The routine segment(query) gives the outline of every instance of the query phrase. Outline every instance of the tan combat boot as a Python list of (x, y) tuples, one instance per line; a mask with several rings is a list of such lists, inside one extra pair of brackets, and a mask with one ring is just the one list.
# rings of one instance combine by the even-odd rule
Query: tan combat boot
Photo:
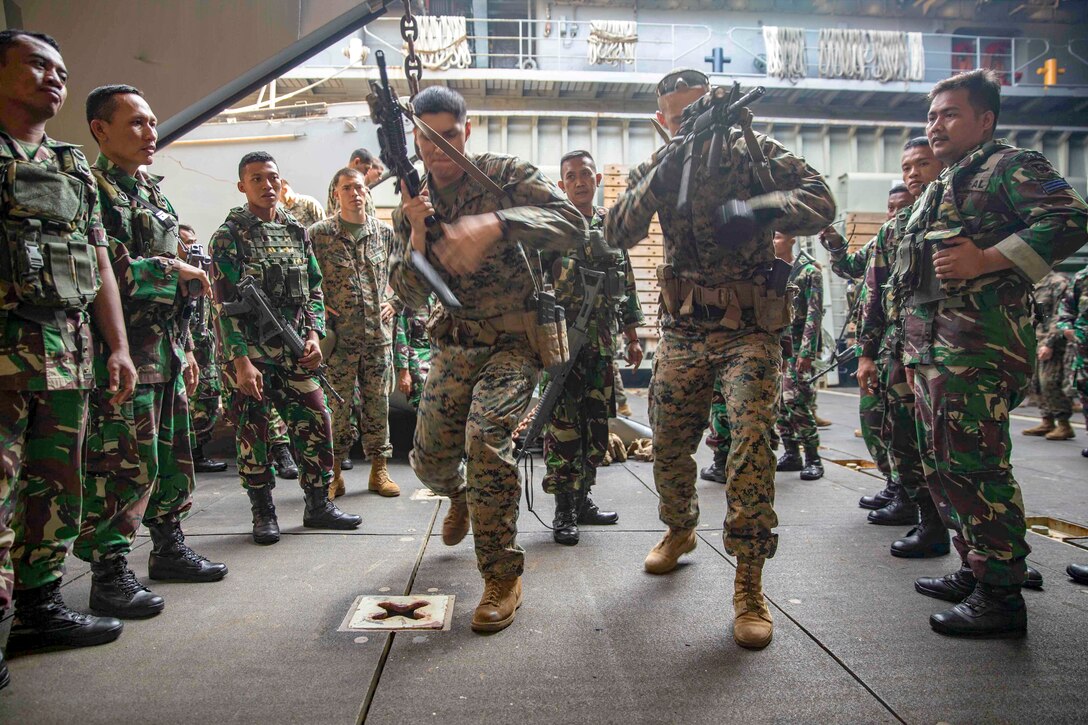
[(1055, 430), (1055, 424), (1053, 418), (1047, 417), (1043, 417), (1039, 424), (1031, 428), (1025, 429), (1021, 434), (1028, 436), (1044, 436)]
[(735, 615), (733, 630), (734, 639), (738, 645), (751, 649), (761, 649), (767, 646), (771, 641), (773, 633), (772, 617), (763, 594), (761, 582), (762, 566), (738, 561), (735, 583), (735, 590), (733, 599)]
[(388, 476), (387, 462), (385, 456), (377, 455), (371, 459), (371, 468), (368, 487), (370, 491), (375, 492), (384, 497), (395, 497), (400, 495), (400, 491), (399, 486)]
[(485, 588), (480, 603), (474, 612), (471, 627), (475, 632), (495, 632), (503, 629), (513, 622), (517, 608), (522, 604), (522, 593), (521, 576), (504, 579), (485, 579)]
[(1057, 421), (1056, 427), (1045, 435), (1045, 439), (1050, 440), (1068, 440), (1073, 439), (1077, 436), (1072, 428), (1068, 419), (1062, 419)]
[(816, 416), (815, 417), (816, 424), (818, 428), (826, 428), (832, 426), (832, 421)]
[(694, 550), (697, 542), (695, 529), (675, 529), (670, 527), (660, 542), (656, 544), (646, 558), (643, 566), (647, 572), (660, 575), (672, 571), (677, 565), (679, 557)]
[(443, 521), (442, 530), (442, 539), (444, 544), (448, 546), (454, 546), (463, 540), (469, 529), (469, 515), (466, 492), (462, 491), (450, 497), (450, 509)]
[(332, 472), (333, 472), (333, 477), (328, 490), (328, 496), (329, 500), (334, 500), (335, 498), (344, 494), (346, 490), (345, 483), (342, 477), (341, 463), (338, 459), (334, 461)]
[(624, 404), (617, 406), (617, 414), (621, 416), (628, 417), (633, 417), (633, 411), (628, 403), (624, 403)]

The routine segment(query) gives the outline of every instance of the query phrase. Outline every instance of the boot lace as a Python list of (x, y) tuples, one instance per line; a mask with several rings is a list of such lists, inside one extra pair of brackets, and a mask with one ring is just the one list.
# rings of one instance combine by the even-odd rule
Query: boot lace
[(485, 584), (485, 588), (481, 603), (497, 607), (502, 598), (501, 589), (502, 588), (499, 582), (495, 580), (488, 580)]
[(116, 587), (130, 598), (141, 591), (150, 591), (138, 581), (135, 575), (128, 566), (126, 558), (119, 557), (107, 561), (110, 567), (114, 578)]

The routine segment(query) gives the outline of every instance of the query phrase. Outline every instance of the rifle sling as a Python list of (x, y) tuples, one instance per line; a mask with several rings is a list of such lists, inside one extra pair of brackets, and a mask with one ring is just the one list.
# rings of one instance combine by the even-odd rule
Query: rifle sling
[(741, 126), (749, 154), (752, 160), (754, 172), (765, 192), (769, 193), (776, 190), (773, 178), (770, 172), (770, 164), (764, 153), (762, 148), (749, 124), (742, 124)]

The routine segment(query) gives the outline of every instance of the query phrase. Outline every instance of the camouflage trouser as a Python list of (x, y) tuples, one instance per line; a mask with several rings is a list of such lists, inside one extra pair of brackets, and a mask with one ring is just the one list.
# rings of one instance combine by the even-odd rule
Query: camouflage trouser
[(543, 439), (547, 471), (543, 479), (544, 492), (551, 494), (580, 491), (586, 478), (586, 467), (596, 468), (603, 464), (609, 441), (608, 418), (616, 415), (612, 388), (614, 369), (611, 360), (596, 350), (585, 348), (568, 376), (563, 395), (559, 398), (550, 421), (545, 428)]
[(392, 380), (391, 346), (346, 333), (346, 326), (342, 325), (338, 329), (339, 336), (336, 348), (327, 360), (329, 382), (346, 400), (341, 404), (330, 398), (333, 424), (335, 455), (337, 460), (347, 457), (356, 436), (351, 420), (355, 385), (359, 386), (358, 423), (363, 449), (368, 457), (391, 457), (392, 449), (389, 439), (389, 396)]
[(978, 580), (993, 585), (1021, 585), (1026, 572), (1025, 559), (1030, 550), (1026, 540), (1026, 527), (1022, 494), (1012, 472), (1009, 414), (1022, 401), (1031, 380), (1023, 373), (959, 366), (922, 365), (915, 368), (915, 386), (919, 440), (922, 444), (922, 460), (930, 492), (948, 527), (958, 532), (952, 539), (963, 561), (970, 566)]
[(255, 366), (263, 374), (263, 400), (258, 400), (233, 390), (230, 403), (230, 420), (236, 424), (236, 448), (240, 480), (244, 488), (260, 488), (274, 484), (275, 478), (269, 464), (268, 447), (274, 443), (269, 438), (272, 425), (271, 411), (277, 411), (285, 424), (294, 449), (299, 470), (299, 484), (304, 489), (326, 485), (331, 481), (333, 460), (331, 437), (331, 420), (323, 391), (317, 379), (307, 373), (275, 365), (255, 362)]
[(1081, 368), (1071, 373), (1069, 381), (1072, 393), (1078, 396), (1082, 405), (1082, 411), (1085, 418), (1086, 427), (1088, 424), (1088, 364), (1082, 363)]
[(213, 395), (207, 395), (199, 386), (189, 406), (192, 430), (192, 446), (202, 446), (210, 442), (212, 436), (221, 411), (222, 399), (218, 392)]
[[(241, 422), (235, 417), (236, 409), (232, 404), (236, 392), (235, 376), (233, 365), (228, 363), (222, 367), (222, 388), (225, 404), (222, 410), (231, 427), (238, 431)], [(262, 455), (266, 455), (269, 448), (281, 445), (290, 445), (287, 427), (276, 408), (268, 405), (268, 437), (266, 445), (262, 449)], [(268, 465), (268, 459), (264, 458), (264, 464)]]
[(1072, 415), (1072, 398), (1066, 389), (1068, 369), (1066, 365), (1066, 345), (1059, 344), (1054, 349), (1050, 359), (1037, 362), (1035, 373), (1032, 379), (1031, 392), (1038, 397), (1041, 416), (1067, 422)]
[(82, 494), (82, 453), (88, 390), (32, 392), (2, 390), (0, 394), (0, 610), (10, 608), (13, 590), (39, 587), (61, 578), (66, 556), (79, 531)]
[(119, 406), (109, 403), (109, 390), (101, 388), (91, 392), (82, 526), (73, 550), (76, 555), (87, 562), (128, 555), (142, 520), (156, 520), (171, 514), (183, 519), (191, 508), (194, 474), (190, 445), (189, 411), (183, 380), (179, 374), (171, 382), (137, 385), (131, 398)]
[(429, 350), (425, 359), (419, 356), (413, 356), (407, 361), (411, 384), (410, 394), (407, 397), (409, 404), (415, 408), (418, 408), (427, 374), (429, 369)]
[(885, 356), (878, 364), (878, 372), (885, 402), (883, 419), (878, 430), (878, 435), (887, 454), (887, 461), (890, 466), (892, 480), (900, 483), (911, 500), (918, 501), (917, 497), (929, 495), (919, 447), (918, 429), (916, 421), (916, 400), (914, 391), (907, 383), (905, 366), (897, 359)]
[(435, 341), (430, 370), (418, 411), (411, 465), (421, 482), (440, 495), (450, 495), (466, 488), (478, 568), (485, 578), (506, 578), (522, 574), (525, 554), (516, 541), (521, 486), (513, 454), (513, 433), (526, 411), (537, 382), (540, 364), (524, 335), (503, 335), (492, 347), (470, 347)]
[(613, 357), (611, 363), (612, 363), (614, 384), (613, 384), (615, 404), (617, 408), (626, 405), (628, 401), (625, 390), (620, 371), (619, 360)]
[[(722, 393), (721, 379), (715, 381), (710, 414), (710, 432), (705, 441), (707, 446), (716, 451), (723, 451), (727, 453), (732, 443), (732, 436), (726, 410), (725, 399)], [(770, 434), (772, 448), (777, 448), (780, 442), (779, 434), (776, 428), (772, 427)], [(775, 405), (779, 403), (778, 398)]]
[[(874, 462), (885, 477), (894, 477), (894, 473), (890, 464), (888, 438), (881, 433), (891, 403), (888, 399), (887, 381), (889, 373), (889, 360), (887, 356), (881, 355), (874, 359), (877, 370), (875, 390), (870, 394), (862, 390), (859, 402), (859, 415), (862, 438)], [(913, 407), (913, 394), (911, 403)]]
[(755, 562), (774, 556), (778, 536), (771, 531), (778, 523), (773, 507), (775, 462), (769, 442), (780, 381), (781, 349), (776, 336), (756, 330), (743, 334), (715, 332), (706, 336), (665, 329), (654, 360), (650, 417), (653, 433), (655, 484), (660, 497), (659, 516), (664, 523), (675, 529), (692, 529), (699, 523), (699, 513), (694, 455), (706, 426), (715, 380), (719, 380), (732, 439), (726, 466), (728, 508), (724, 525), (724, 540), (727, 553)]
[(813, 386), (807, 380), (810, 373), (800, 373), (797, 368), (798, 357), (788, 359), (782, 386), (782, 392), (777, 424), (779, 435), (784, 442), (796, 441), (806, 446), (818, 446), (819, 438), (815, 418), (815, 409), (816, 395)]

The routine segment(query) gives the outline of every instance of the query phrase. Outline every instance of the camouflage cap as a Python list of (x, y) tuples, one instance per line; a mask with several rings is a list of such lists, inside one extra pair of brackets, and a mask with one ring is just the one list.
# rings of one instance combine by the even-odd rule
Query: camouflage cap
[(704, 72), (690, 68), (678, 68), (672, 70), (663, 77), (656, 86), (656, 95), (660, 97), (670, 94), (678, 90), (685, 90), (689, 88), (702, 86), (709, 87), (710, 83), (708, 76)]

